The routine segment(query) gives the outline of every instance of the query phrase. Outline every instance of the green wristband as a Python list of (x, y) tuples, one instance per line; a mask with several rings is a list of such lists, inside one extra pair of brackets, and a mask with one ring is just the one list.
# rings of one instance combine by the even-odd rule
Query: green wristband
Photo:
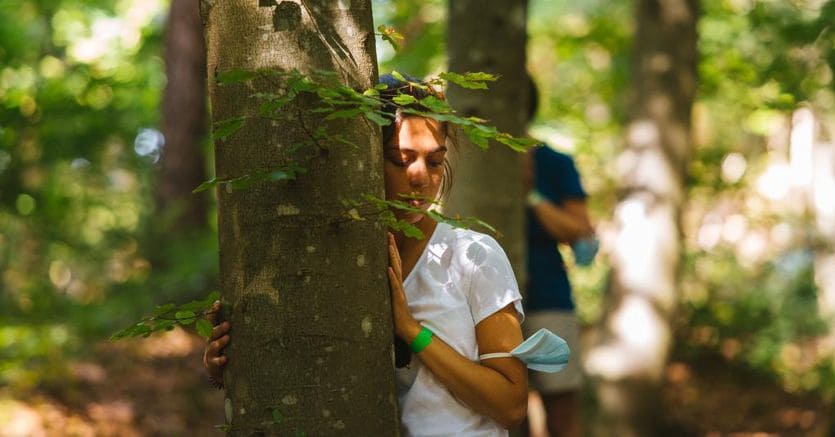
[(410, 345), (411, 350), (416, 354), (420, 353), (423, 350), (431, 343), (433, 332), (424, 326), (421, 330)]

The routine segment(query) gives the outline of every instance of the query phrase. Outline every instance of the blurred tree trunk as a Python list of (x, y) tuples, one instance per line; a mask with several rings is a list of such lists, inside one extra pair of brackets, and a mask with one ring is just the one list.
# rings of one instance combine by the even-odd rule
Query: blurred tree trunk
[(207, 134), (206, 81), (205, 50), (200, 19), (196, 0), (172, 0), (165, 35), (165, 59), (167, 80), (163, 96), (161, 128), (165, 139), (160, 162), (160, 167), (156, 180), (156, 207), (175, 230), (203, 229), (207, 223), (207, 202), (206, 193), (193, 194), (192, 190), (206, 180), (205, 160), (201, 144)]
[[(234, 330), (226, 372), (226, 415), (233, 435), (328, 435), (389, 436), (399, 432), (394, 381), (391, 314), (385, 270), (387, 259), (384, 230), (371, 220), (344, 224), (344, 208), (339, 199), (358, 199), (363, 192), (383, 196), (381, 139), (379, 129), (359, 118), (343, 121), (338, 133), (359, 146), (354, 149), (334, 142), (290, 152), (289, 147), (311, 139), (304, 131), (315, 131), (322, 123), (321, 116), (308, 112), (319, 102), (299, 97), (282, 110), (294, 117), (289, 120), (249, 119), (240, 131), (218, 142), (215, 148), (217, 178), (231, 178), (249, 174), (315, 154), (297, 180), (256, 184), (242, 190), (218, 189), (221, 293)], [(204, 15), (209, 77), (235, 69), (311, 72), (315, 69), (337, 71), (342, 82), (363, 90), (374, 85), (377, 76), (370, 0), (308, 0), (280, 2), (246, 0), (204, 1), (200, 4)], [(275, 93), (288, 83), (283, 78), (220, 86), (210, 79), (209, 90), (214, 123), (256, 112), (258, 104), (250, 96), (257, 92)]]
[(611, 268), (601, 333), (587, 357), (587, 371), (596, 379), (601, 417), (592, 424), (601, 435), (646, 436), (659, 435), (660, 387), (672, 341), (671, 320), (677, 302), (681, 248), (680, 215), (685, 198), (688, 161), (691, 154), (691, 113), (697, 86), (697, 36), (698, 0), (638, 0), (635, 4), (636, 32), (633, 49), (632, 92), (625, 149), (617, 159), (619, 200), (615, 210), (615, 235), (611, 252)]
[[(518, 136), (523, 136), (526, 130), (529, 87), (526, 80), (527, 0), (488, 1), (466, 0), (450, 0), (447, 41), (450, 71), (461, 73), (468, 72), (486, 72), (501, 75), (500, 81), (489, 84), (490, 90), (467, 90), (454, 85), (449, 85), (448, 96), (451, 103), (462, 114), (487, 119), (502, 131)], [(460, 150), (453, 166), (455, 176), (446, 211), (479, 218), (492, 225), (503, 235), (497, 238), (507, 253), (520, 284), (525, 284), (524, 245), (524, 190), (522, 176), (522, 155), (501, 144), (491, 141), (489, 150), (483, 151), (462, 136), (460, 140)]]
[(821, 121), (810, 107), (804, 107), (793, 112), (790, 141), (790, 161), (796, 182), (804, 189), (799, 195), (806, 195), (806, 204), (815, 221), (815, 234), (812, 243), (815, 282), (818, 295), (818, 314), (821, 319), (830, 322), (830, 332), (820, 340), (818, 352), (825, 356), (835, 353), (835, 310), (835, 143), (823, 141)]

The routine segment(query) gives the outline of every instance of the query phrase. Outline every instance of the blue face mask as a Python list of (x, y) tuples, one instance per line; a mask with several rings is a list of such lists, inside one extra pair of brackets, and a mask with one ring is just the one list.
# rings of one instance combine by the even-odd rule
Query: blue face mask
[(598, 252), (599, 244), (598, 240), (594, 237), (589, 237), (575, 242), (571, 247), (574, 254), (575, 262), (578, 266), (587, 266), (591, 264)]
[(570, 356), (570, 350), (565, 340), (545, 328), (542, 328), (518, 346), (508, 353), (493, 353), (480, 355), (480, 360), (495, 358), (515, 357), (526, 364), (529, 369), (551, 373), (557, 372), (566, 367)]

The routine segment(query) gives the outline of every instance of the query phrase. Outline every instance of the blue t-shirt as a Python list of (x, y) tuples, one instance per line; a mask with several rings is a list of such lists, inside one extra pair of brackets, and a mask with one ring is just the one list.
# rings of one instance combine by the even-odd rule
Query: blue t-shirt
[[(529, 207), (527, 213), (528, 281), (526, 306), (528, 311), (547, 310), (573, 310), (575, 306), (573, 301), (569, 282), (564, 261), (557, 247), (557, 240), (552, 237), (539, 222)], [(555, 151), (546, 145), (534, 150), (533, 161), (535, 175), (534, 185), (537, 191), (554, 204), (562, 205), (564, 201), (574, 199), (585, 199), (587, 195), (582, 187), (579, 174), (570, 155)]]

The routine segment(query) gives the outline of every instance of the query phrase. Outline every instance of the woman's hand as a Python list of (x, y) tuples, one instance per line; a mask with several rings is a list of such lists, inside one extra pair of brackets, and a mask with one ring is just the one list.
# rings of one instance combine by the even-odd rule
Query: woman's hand
[(221, 307), (220, 301), (216, 301), (207, 315), (207, 319), (214, 327), (210, 338), (204, 351), (203, 362), (204, 368), (212, 381), (222, 386), (223, 382), (223, 368), (227, 362), (227, 358), (224, 353), (223, 348), (227, 346), (230, 340), (229, 332), (232, 327), (228, 321), (218, 324), (218, 317)]
[(421, 325), (413, 318), (408, 306), (405, 293), (403, 286), (402, 268), (401, 261), (394, 237), (391, 233), (388, 233), (389, 264), (388, 271), (388, 275), (391, 292), (392, 312), (395, 331), (395, 334), (409, 344), (413, 341), (421, 329)]

